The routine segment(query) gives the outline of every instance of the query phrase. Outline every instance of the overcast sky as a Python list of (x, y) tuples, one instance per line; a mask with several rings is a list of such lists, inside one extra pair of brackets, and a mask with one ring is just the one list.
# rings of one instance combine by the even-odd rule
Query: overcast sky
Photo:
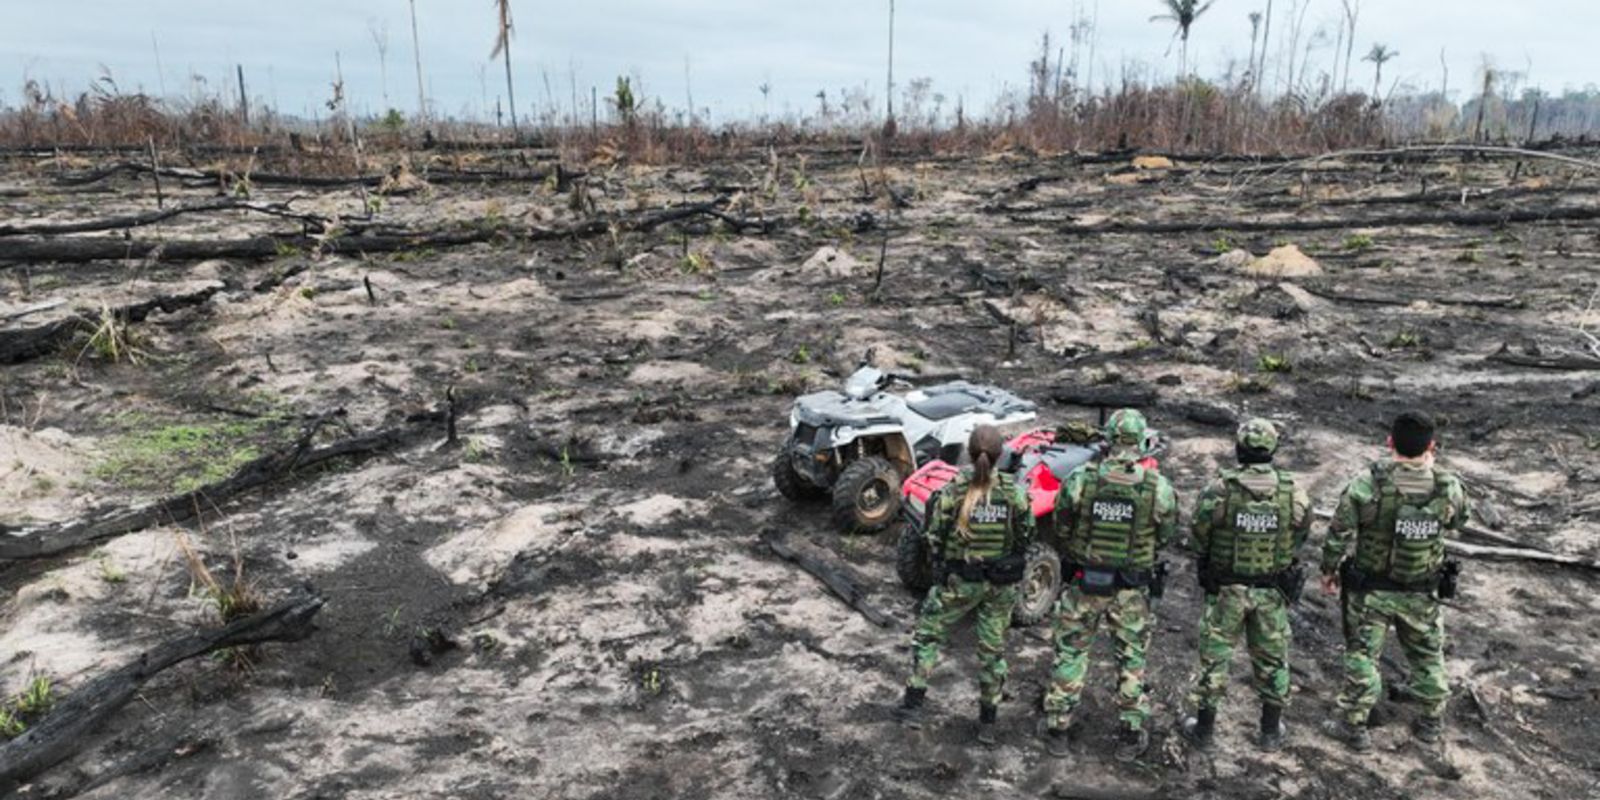
[[(250, 94), (289, 113), (307, 113), (328, 98), (339, 52), (348, 92), (358, 110), (384, 108), (379, 58), (370, 27), (388, 28), (388, 104), (410, 114), (418, 105), (407, 0), (0, 0), (0, 60), (10, 79), (0, 79), (0, 103), (16, 104), (25, 77), (78, 91), (108, 69), (122, 89), (183, 95), (192, 88), (191, 73), (205, 77), (209, 89), (233, 88), (233, 64), (243, 64)], [(771, 84), (771, 114), (814, 111), (819, 88), (836, 98), (843, 88), (865, 88), (882, 103), (889, 0), (512, 0), (516, 34), (512, 49), (519, 107), (570, 105), (575, 82), (586, 115), (590, 85), (605, 96), (620, 73), (642, 76), (644, 96), (681, 108), (692, 85), (696, 107), (710, 109), (715, 121), (757, 116), (764, 110), (759, 85)], [(1065, 41), (1076, 10), (1098, 19), (1094, 80), (1114, 79), (1124, 65), (1171, 75), (1179, 65), (1170, 25), (1149, 21), (1162, 4), (1153, 0), (898, 0), (895, 79), (902, 90), (912, 78), (927, 77), (951, 108), (959, 95), (970, 110), (984, 111), (1007, 86), (1026, 85), (1026, 67), (1046, 28)], [(1361, 0), (1356, 43), (1357, 58), (1379, 40), (1401, 54), (1385, 67), (1384, 84), (1437, 89), (1442, 79), (1441, 48), (1445, 51), (1452, 94), (1459, 98), (1476, 81), (1485, 55), (1503, 70), (1526, 71), (1530, 82), (1555, 91), (1600, 83), (1594, 35), (1600, 28), (1600, 4), (1587, 0)], [(489, 63), (495, 20), (492, 0), (416, 0), (429, 101), (443, 113), (472, 115), (504, 94), (500, 62)], [(1246, 57), (1250, 47), (1249, 12), (1263, 9), (1268, 0), (1218, 0), (1193, 30), (1189, 54), (1201, 75), (1215, 77)], [(1311, 51), (1312, 72), (1330, 69), (1340, 0), (1309, 0), (1302, 43), (1312, 30), (1325, 29), (1328, 37)], [(1306, 0), (1274, 0), (1274, 44), (1288, 41), (1290, 9)], [(1351, 85), (1371, 88), (1372, 64), (1358, 61), (1351, 71)]]

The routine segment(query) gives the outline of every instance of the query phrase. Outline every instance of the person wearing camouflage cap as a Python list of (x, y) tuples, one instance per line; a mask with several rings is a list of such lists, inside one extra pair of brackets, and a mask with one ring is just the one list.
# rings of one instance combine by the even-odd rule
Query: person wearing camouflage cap
[(1324, 730), (1359, 753), (1373, 749), (1367, 729), (1368, 717), (1383, 691), (1378, 666), (1388, 628), (1393, 627), (1410, 669), (1411, 693), (1420, 703), (1421, 713), (1412, 726), (1417, 739), (1430, 744), (1440, 741), (1449, 692), (1444, 659), (1444, 632), (1440, 600), (1454, 596), (1456, 563), (1445, 559), (1445, 535), (1461, 529), (1470, 519), (1470, 506), (1459, 478), (1435, 464), (1436, 446), (1433, 420), (1418, 412), (1404, 412), (1393, 420), (1388, 443), (1392, 457), (1375, 462), (1349, 482), (1341, 496), (1322, 553), (1323, 590), (1330, 594), (1340, 590), (1346, 647), (1344, 685), (1336, 701), (1341, 717), (1327, 722)]
[(1147, 423), (1137, 410), (1125, 409), (1112, 414), (1104, 431), (1112, 449), (1100, 463), (1081, 466), (1066, 479), (1056, 502), (1056, 530), (1062, 532), (1062, 561), (1067, 583), (1057, 602), (1053, 630), (1055, 662), (1044, 703), (1047, 751), (1056, 758), (1070, 755), (1068, 732), (1071, 715), (1082, 699), (1089, 651), (1098, 630), (1107, 629), (1115, 640), (1119, 671), (1116, 700), (1122, 725), (1116, 757), (1124, 762), (1137, 759), (1148, 746), (1149, 738), (1144, 726), (1151, 710), (1145, 687), (1146, 658), (1154, 623), (1150, 598), (1159, 578), (1158, 550), (1169, 544), (1176, 534), (1178, 503), (1170, 482), (1145, 460)]
[(1198, 673), (1189, 699), (1197, 713), (1183, 721), (1180, 733), (1197, 747), (1209, 750), (1213, 743), (1217, 711), (1225, 695), (1235, 643), (1243, 632), (1250, 656), (1256, 693), (1262, 702), (1259, 747), (1272, 752), (1281, 748), (1287, 731), (1281, 718), (1290, 694), (1289, 654), (1291, 639), (1289, 604), (1298, 597), (1303, 578), (1295, 556), (1310, 532), (1310, 501), (1291, 473), (1272, 465), (1280, 440), (1278, 429), (1269, 419), (1250, 419), (1238, 428), (1235, 451), (1239, 467), (1227, 469), (1199, 495), (1191, 522), (1190, 539), (1205, 600), (1200, 627)]

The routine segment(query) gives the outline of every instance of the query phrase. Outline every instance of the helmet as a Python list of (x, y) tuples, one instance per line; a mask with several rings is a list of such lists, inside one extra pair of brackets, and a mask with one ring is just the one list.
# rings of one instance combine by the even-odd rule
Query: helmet
[(1237, 434), (1237, 444), (1242, 447), (1264, 451), (1269, 454), (1274, 453), (1278, 447), (1280, 434), (1276, 425), (1266, 418), (1252, 418), (1243, 423), (1239, 428)]
[(1138, 446), (1142, 444), (1147, 425), (1147, 421), (1142, 413), (1133, 409), (1122, 409), (1113, 413), (1107, 421), (1105, 431), (1106, 439), (1114, 445), (1129, 445)]

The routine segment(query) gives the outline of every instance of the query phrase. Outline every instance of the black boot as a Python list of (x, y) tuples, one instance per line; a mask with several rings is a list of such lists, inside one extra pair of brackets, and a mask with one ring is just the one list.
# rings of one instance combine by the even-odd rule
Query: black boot
[(977, 740), (981, 744), (992, 747), (997, 744), (996, 726), (997, 714), (997, 709), (995, 705), (980, 703)]
[(1443, 718), (1422, 716), (1415, 719), (1412, 727), (1415, 737), (1424, 743), (1433, 744), (1439, 742), (1443, 734)]
[(1071, 754), (1071, 746), (1069, 730), (1064, 724), (1061, 728), (1046, 728), (1045, 732), (1046, 748), (1047, 753), (1053, 757), (1061, 759), (1068, 758)]
[(1126, 763), (1135, 761), (1147, 750), (1149, 743), (1149, 737), (1147, 731), (1142, 727), (1130, 727), (1124, 728), (1119, 736), (1119, 745), (1114, 754), (1117, 761)]
[(1333, 738), (1344, 743), (1355, 753), (1364, 754), (1372, 752), (1373, 746), (1366, 723), (1354, 723), (1342, 718), (1324, 720), (1323, 731)]
[(1213, 707), (1200, 707), (1196, 716), (1185, 719), (1182, 724), (1180, 731), (1184, 738), (1197, 748), (1203, 751), (1210, 751), (1214, 745), (1214, 734), (1217, 709)]
[(1262, 708), (1260, 723), (1260, 733), (1259, 746), (1261, 750), (1268, 752), (1277, 752), (1283, 748), (1287, 732), (1286, 724), (1282, 720), (1283, 707), (1275, 704), (1265, 704)]
[(907, 686), (902, 702), (893, 712), (894, 718), (907, 728), (918, 729), (922, 727), (924, 713), (923, 705), (926, 694), (926, 687), (915, 687)]

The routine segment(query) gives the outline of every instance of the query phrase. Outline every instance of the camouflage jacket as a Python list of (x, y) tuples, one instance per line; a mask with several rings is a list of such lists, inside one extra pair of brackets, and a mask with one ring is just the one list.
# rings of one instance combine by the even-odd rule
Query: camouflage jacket
[[(1200, 492), (1191, 521), (1189, 545), (1197, 558), (1205, 558), (1210, 550), (1212, 536), (1218, 525), (1229, 494), (1229, 488), (1225, 480), (1220, 476)], [(1262, 495), (1278, 491), (1278, 474), (1287, 472), (1266, 464), (1255, 464), (1239, 467), (1239, 482), (1247, 489)], [(1303, 546), (1310, 532), (1312, 519), (1310, 497), (1297, 483), (1293, 495), (1293, 517), (1291, 523), (1294, 532), (1293, 545), (1296, 552)]]
[[(1323, 548), (1321, 570), (1324, 575), (1334, 575), (1348, 553), (1352, 542), (1363, 525), (1370, 525), (1377, 514), (1377, 486), (1370, 467), (1351, 480), (1342, 493)], [(1393, 480), (1402, 493), (1408, 496), (1429, 495), (1435, 490), (1435, 467), (1411, 462), (1397, 462)], [(1443, 523), (1447, 532), (1458, 530), (1470, 521), (1470, 506), (1461, 482), (1454, 475), (1446, 473), (1444, 480), (1448, 513)]]
[[(1114, 454), (1101, 465), (1086, 464), (1075, 469), (1064, 483), (1058, 496), (1055, 509), (1056, 529), (1064, 537), (1071, 531), (1080, 513), (1088, 485), (1099, 479), (1103, 468), (1110, 480), (1117, 480), (1119, 475), (1128, 475), (1130, 483), (1136, 483), (1143, 479), (1143, 469), (1136, 468), (1130, 472), (1127, 468), (1140, 457), (1131, 451), (1125, 454)], [(1158, 549), (1166, 547), (1176, 538), (1178, 522), (1178, 500), (1174, 489), (1167, 477), (1158, 474), (1152, 519), (1155, 525), (1156, 545)]]
[[(1007, 554), (998, 552), (998, 542), (993, 535), (968, 535), (963, 542), (959, 529), (961, 507), (972, 480), (972, 469), (968, 467), (938, 493), (924, 533), (939, 557), (971, 557), (981, 559), (1000, 557)], [(1011, 543), (1010, 550), (1015, 553), (1022, 553), (1035, 538), (1036, 524), (1025, 488), (1010, 475), (997, 473), (983, 504), (1005, 505), (1010, 526)], [(987, 526), (980, 523), (968, 528), (985, 533)], [(951, 550), (963, 551), (954, 554)]]

